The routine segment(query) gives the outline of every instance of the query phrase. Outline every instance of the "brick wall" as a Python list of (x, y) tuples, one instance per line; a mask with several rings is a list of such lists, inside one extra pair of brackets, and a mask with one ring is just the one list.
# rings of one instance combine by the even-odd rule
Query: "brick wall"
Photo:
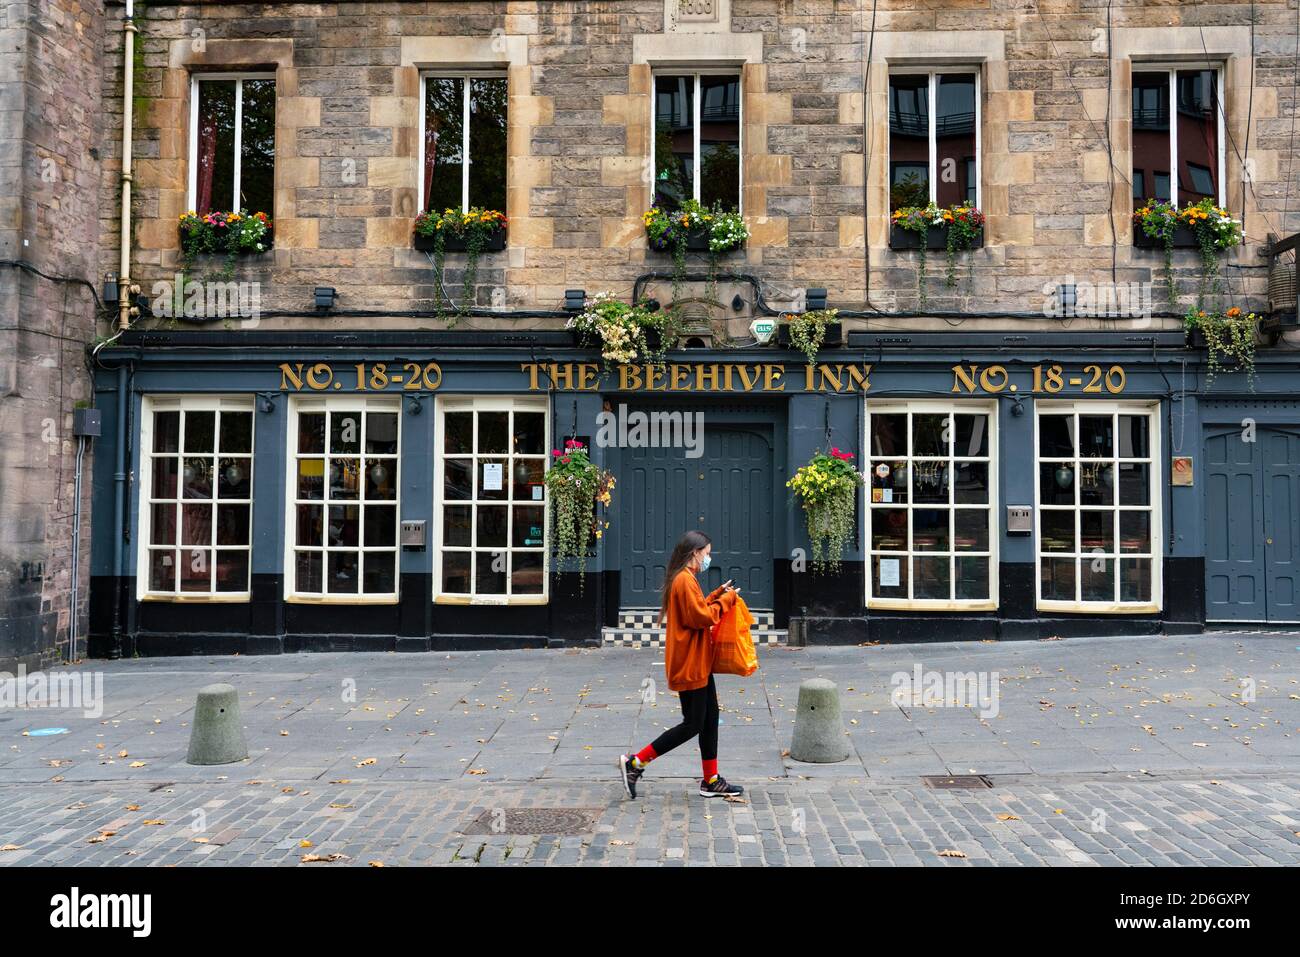
[[(835, 305), (885, 310), (880, 317), (851, 323), (876, 328), (947, 328), (944, 320), (886, 315), (917, 310), (916, 255), (889, 251), (886, 207), (887, 73), (895, 62), (978, 63), (981, 73), (983, 204), (989, 220), (985, 247), (964, 257), (957, 287), (943, 284), (943, 253), (930, 256), (930, 309), (1040, 314), (1047, 289), (1064, 280), (1156, 284), (1156, 309), (1162, 308), (1162, 255), (1132, 249), (1129, 220), (1129, 58), (1163, 53), (1226, 62), (1228, 206), (1245, 219), (1249, 245), (1227, 255), (1225, 278), (1234, 303), (1262, 307), (1258, 246), (1268, 233), (1300, 230), (1300, 187), (1287, 202), (1286, 181), (1296, 177), (1293, 135), (1296, 8), (1291, 2), (1177, 4), (1137, 1), (1110, 8), (1096, 0), (883, 0), (874, 11), (869, 0), (733, 0), (719, 3), (720, 23), (664, 32), (670, 0), (151, 5), (142, 18), (141, 112), (137, 129), (136, 263), (145, 282), (174, 274), (178, 256), (175, 220), (186, 204), (189, 75), (196, 70), (256, 64), (278, 75), (276, 246), (273, 254), (242, 265), (240, 276), (262, 282), (263, 309), (309, 309), (312, 286), (335, 285), (343, 308), (395, 311), (430, 309), (435, 295), (429, 262), (408, 244), (417, 183), (419, 68), (440, 62), (500, 65), (510, 77), (509, 184), (510, 248), (484, 259), (476, 303), (553, 310), (567, 286), (629, 294), (639, 273), (668, 267), (668, 258), (647, 251), (639, 217), (650, 197), (644, 180), (651, 67), (665, 57), (729, 63), (744, 71), (744, 209), (753, 237), (746, 250), (723, 264), (758, 275), (775, 305), (806, 285), (825, 285)], [(120, 33), (105, 32), (105, 120), (112, 127), (120, 104)], [(267, 326), (431, 326), (437, 321), (394, 317), (370, 319), (265, 319)], [(110, 161), (101, 192), (104, 262), (112, 263), (117, 187)], [(1183, 308), (1193, 300), (1199, 257), (1191, 251), (1176, 253)], [(1239, 157), (1248, 140), (1254, 179), (1245, 190)], [(479, 327), (552, 322), (488, 318), (469, 321)], [(459, 259), (449, 257), (448, 289), (457, 290)], [(1006, 325), (1006, 320), (971, 318), (967, 327)], [(1136, 323), (1176, 327), (1177, 318)]]
[[(69, 632), (75, 441), (71, 434), (73, 406), (90, 399), (83, 349), (96, 332), (94, 302), (85, 285), (48, 279), (6, 264), (0, 267), (0, 670), (11, 671), (20, 662), (35, 668), (64, 656)], [(0, 259), (24, 262), (45, 273), (97, 282), (100, 167), (91, 151), (99, 147), (99, 84), (87, 81), (89, 65), (97, 63), (103, 43), (101, 5), (79, 0), (35, 0), (7, 3), (0, 13)], [(84, 637), (88, 547), (82, 549), (79, 633)], [(89, 483), (83, 493), (83, 542), (88, 544)]]

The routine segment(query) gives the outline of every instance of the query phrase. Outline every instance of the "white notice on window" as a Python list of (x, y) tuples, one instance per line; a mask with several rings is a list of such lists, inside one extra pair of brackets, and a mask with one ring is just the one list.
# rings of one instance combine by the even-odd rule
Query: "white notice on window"
[(893, 559), (881, 558), (879, 564), (879, 585), (882, 587), (899, 587), (899, 559)]
[(482, 491), (498, 491), (502, 490), (502, 480), (503, 476), (501, 463), (483, 463)]
[(886, 503), (892, 503), (892, 494), (893, 490), (890, 488), (885, 488), (881, 490), (882, 492), (882, 501)]

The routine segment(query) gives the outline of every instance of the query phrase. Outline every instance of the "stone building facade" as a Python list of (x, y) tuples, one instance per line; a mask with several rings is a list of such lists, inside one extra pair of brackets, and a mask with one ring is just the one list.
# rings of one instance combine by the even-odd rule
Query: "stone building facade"
[[(0, 498), (0, 671), (11, 671), (20, 663), (32, 669), (68, 657), (73, 622), (78, 623), (78, 655), (85, 654), (86, 594), (84, 583), (76, 608), (71, 607), (74, 480), (77, 441), (73, 434), (73, 409), (92, 400), (83, 348), (96, 336), (100, 174), (100, 83), (87, 81), (87, 68), (102, 56), (104, 16), (100, 5), (76, 0), (7, 2), (0, 13)], [(83, 494), (83, 530), (89, 527), (89, 483)], [(83, 584), (89, 566), (88, 547), (80, 553)], [(88, 476), (94, 451), (88, 451), (83, 464)]]
[[(1211, 389), (1203, 350), (1183, 346), (1183, 315), (1203, 294), (1200, 251), (1177, 247), (1168, 258), (1143, 245), (1131, 222), (1140, 165), (1134, 123), (1162, 122), (1159, 103), (1134, 118), (1135, 87), (1202, 100), (1206, 182), (1174, 187), (1214, 198), (1242, 223), (1244, 243), (1222, 255), (1210, 307), (1270, 313), (1267, 241), (1300, 232), (1296, 129), (1297, 12), (1293, 2), (1204, 3), (977, 0), (432, 0), (428, 2), (144, 4), (136, 7), (132, 275), (150, 304), (97, 359), (95, 392), (122, 475), (102, 455), (95, 470), (91, 653), (346, 647), (452, 647), (587, 640), (641, 606), (660, 559), (642, 547), (634, 494), (589, 565), (515, 608), (498, 596), (447, 594), (443, 529), (447, 415), (545, 415), (546, 446), (593, 435), (598, 412), (649, 398), (716, 424), (716, 455), (764, 480), (722, 492), (733, 502), (755, 494), (771, 521), (733, 560), (737, 574), (751, 574), (776, 627), (797, 620), (807, 640), (856, 641), (934, 633), (1001, 636), (1203, 627), (1206, 619), (1290, 620), (1291, 611), (1255, 608), (1214, 529), (1210, 486), (1249, 466), (1261, 482), (1292, 456), (1236, 462), (1210, 450), (1234, 417), (1255, 417), (1283, 446), (1296, 410), (1292, 333), (1283, 326), (1260, 350), (1256, 375), (1225, 373)], [(933, 567), (918, 550), (879, 548), (868, 530), (890, 498), (867, 499), (839, 580), (800, 575), (798, 553), (807, 543), (783, 482), (815, 449), (835, 442), (875, 468), (874, 422), (972, 414), (999, 444), (967, 457), (996, 477), (984, 494), (975, 600), (961, 597), (962, 546), (944, 539), (950, 601), (916, 595), (905, 574)], [(307, 507), (283, 478), (305, 454), (293, 444), (306, 416), (330, 415), (341, 400), (400, 421), (402, 483), (394, 515), (425, 528), (427, 544), (391, 545), (380, 601), (302, 595), (294, 509)], [(201, 84), (219, 78), (274, 84), (273, 170), (264, 211), (274, 220), (274, 248), (235, 262), (233, 280), (254, 291), (255, 311), (166, 315), (184, 261), (176, 222), (196, 204)], [(157, 449), (145, 447), (170, 413), (252, 415), (251, 539), (228, 544), (242, 585), (233, 596), (161, 593), (147, 583), (153, 554), (179, 545), (151, 538)], [(411, 240), (424, 195), (430, 78), (504, 77), (505, 246), (484, 252), (464, 315), (449, 315), (442, 301), (461, 289), (467, 257), (449, 252), (442, 272)], [(690, 255), (691, 281), (672, 287), (672, 257), (649, 247), (643, 218), (657, 187), (656, 126), (664, 76), (735, 78), (739, 98), (716, 115), (737, 122), (738, 195), (749, 238), (738, 252)], [(1121, 548), (1118, 505), (1101, 562), (1115, 601), (1089, 600), (1082, 532), (1073, 533), (1072, 602), (1046, 595), (1046, 568), (1055, 567), (1036, 477), (1017, 465), (1038, 454), (1039, 427), (1070, 418), (1070, 430), (1102, 417), (1155, 443), (1140, 454), (1111, 445), (1115, 469), (1150, 476), (1147, 531)], [(114, 273), (120, 224), (123, 7), (110, 2), (101, 21), (75, 34), (100, 73), (67, 101), (96, 97), (82, 136), (99, 143), (98, 185), (59, 205), (66, 273)], [(684, 302), (693, 334), (658, 387), (650, 370), (631, 387), (565, 334), (567, 290)], [(931, 182), (953, 175), (985, 216), (982, 242), (945, 269), (945, 252), (901, 249), (889, 215), (907, 170), (890, 138), (903, 90), (930, 92), (911, 132), (928, 141)], [(757, 347), (748, 330), (754, 317), (802, 311), (811, 288), (841, 310), (842, 342), (807, 379), (798, 353)], [(1138, 297), (1125, 313), (1059, 309), (1064, 289)], [(423, 379), (376, 398), (374, 366), (411, 366)], [(744, 384), (722, 396), (678, 395), (677, 383), (710, 383), (713, 368)], [(950, 170), (936, 143), (952, 131), (973, 137), (974, 152)], [(592, 451), (628, 485), (646, 464), (618, 450)], [(1273, 528), (1261, 525), (1255, 571), (1262, 594), (1286, 591), (1264, 571)], [(973, 89), (969, 116), (944, 103), (947, 76)], [(1042, 475), (1089, 468), (1078, 445), (1071, 463), (1044, 461)], [(83, 342), (94, 313), (83, 292), (76, 308)], [(201, 258), (186, 274), (211, 274), (221, 263)], [(77, 230), (97, 216), (98, 244)], [(1004, 507), (1031, 512), (1027, 532)], [(659, 534), (685, 519), (670, 508)], [(318, 288), (338, 297), (317, 308)]]

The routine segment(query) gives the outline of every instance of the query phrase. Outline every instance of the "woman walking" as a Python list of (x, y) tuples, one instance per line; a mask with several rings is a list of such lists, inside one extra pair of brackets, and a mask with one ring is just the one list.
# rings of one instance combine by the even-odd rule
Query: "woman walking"
[(713, 652), (710, 630), (734, 604), (738, 593), (730, 580), (705, 597), (696, 576), (707, 570), (711, 561), (711, 541), (704, 533), (694, 530), (686, 532), (676, 545), (668, 563), (662, 595), (659, 621), (665, 628), (665, 667), (669, 689), (679, 694), (683, 716), (681, 724), (667, 730), (638, 753), (621, 755), (618, 768), (628, 797), (636, 798), (636, 785), (649, 762), (698, 735), (702, 769), (699, 793), (705, 797), (741, 795), (744, 788), (730, 784), (717, 773), (718, 703), (712, 670)]

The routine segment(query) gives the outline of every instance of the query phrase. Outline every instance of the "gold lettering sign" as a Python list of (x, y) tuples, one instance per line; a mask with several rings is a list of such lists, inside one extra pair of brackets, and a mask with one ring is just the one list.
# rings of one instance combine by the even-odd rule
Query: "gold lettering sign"
[[(1076, 389), (1083, 394), (1121, 394), (1126, 386), (1126, 373), (1121, 365), (1112, 365), (1106, 368), (1096, 364), (1084, 365), (1080, 375), (1068, 374), (1061, 364), (1038, 364), (1030, 367), (1031, 381), (1027, 384), (1029, 393), (1054, 395), (1067, 388)], [(959, 394), (1015, 392), (1021, 391), (1021, 385), (1011, 381), (1011, 376), (1006, 367), (1000, 364), (984, 365), (969, 363), (952, 366), (953, 382), (950, 392)]]
[(339, 375), (327, 362), (310, 363), (280, 363), (281, 381), (280, 389), (284, 391), (322, 391), (341, 390), (347, 387), (354, 391), (384, 391), (390, 389), (413, 390), (438, 390), (442, 380), (441, 368), (437, 362), (358, 363)]
[(548, 384), (557, 391), (597, 391), (603, 388), (624, 392), (654, 391), (680, 393), (785, 392), (790, 381), (807, 392), (869, 392), (871, 364), (827, 363), (803, 366), (804, 375), (791, 377), (783, 363), (716, 363), (620, 364), (607, 377), (600, 376), (598, 363), (521, 363), (521, 370), (526, 374), (530, 391), (546, 390)]

